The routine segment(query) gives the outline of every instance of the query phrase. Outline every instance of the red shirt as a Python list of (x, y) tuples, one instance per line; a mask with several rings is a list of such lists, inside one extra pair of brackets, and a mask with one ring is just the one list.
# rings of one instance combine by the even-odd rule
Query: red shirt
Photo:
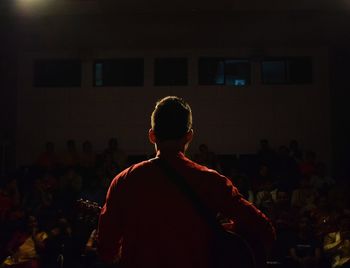
[[(106, 202), (101, 212), (98, 230), (98, 251), (102, 259), (109, 262), (115, 259), (121, 249), (121, 256), (122, 267), (134, 268), (139, 267), (166, 268), (177, 267), (209, 267), (210, 245), (211, 237), (213, 233), (210, 227), (195, 209), (193, 205), (181, 191), (171, 181), (156, 164), (151, 161), (144, 161), (123, 171), (114, 178), (107, 193)], [(158, 156), (165, 160), (182, 175), (196, 192), (204, 204), (214, 212), (219, 212), (235, 221), (235, 228), (238, 233), (249, 233), (266, 246), (270, 246), (275, 237), (274, 229), (266, 216), (240, 195), (238, 191), (227, 178), (214, 171), (193, 162), (180, 153), (168, 155), (158, 153)]]

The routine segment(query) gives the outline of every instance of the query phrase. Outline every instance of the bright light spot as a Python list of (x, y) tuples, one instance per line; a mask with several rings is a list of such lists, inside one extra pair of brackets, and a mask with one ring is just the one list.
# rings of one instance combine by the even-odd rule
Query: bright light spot
[(15, 0), (16, 6), (17, 11), (22, 15), (31, 15), (38, 14), (48, 8), (51, 3), (52, 5), (53, 0)]

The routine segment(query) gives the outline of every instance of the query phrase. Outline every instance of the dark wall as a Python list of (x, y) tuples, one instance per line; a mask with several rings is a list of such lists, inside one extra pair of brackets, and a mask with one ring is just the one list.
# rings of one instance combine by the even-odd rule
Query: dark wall
[(18, 72), (18, 51), (17, 47), (18, 43), (16, 39), (17, 37), (15, 27), (13, 23), (5, 18), (0, 18), (0, 31), (2, 35), (0, 47), (0, 176), (12, 169), (15, 165), (15, 151), (16, 121), (17, 99), (17, 88), (18, 82), (17, 78)]
[(333, 155), (333, 160), (334, 174), (338, 177), (348, 178), (350, 174), (350, 165), (349, 167), (350, 159), (350, 83), (349, 78), (350, 48), (333, 48), (330, 52), (330, 82), (332, 101), (332, 105), (331, 109), (332, 113), (332, 133)]

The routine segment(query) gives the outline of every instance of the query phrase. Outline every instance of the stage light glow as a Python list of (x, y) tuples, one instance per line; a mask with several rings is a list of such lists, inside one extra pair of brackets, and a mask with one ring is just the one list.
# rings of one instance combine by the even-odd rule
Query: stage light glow
[(16, 0), (17, 6), (20, 7), (36, 7), (34, 6), (39, 5), (45, 2), (47, 0)]
[(19, 14), (24, 15), (31, 15), (40, 14), (40, 12), (47, 10), (48, 10), (49, 6), (53, 3), (54, 0), (15, 0), (16, 5), (16, 9)]

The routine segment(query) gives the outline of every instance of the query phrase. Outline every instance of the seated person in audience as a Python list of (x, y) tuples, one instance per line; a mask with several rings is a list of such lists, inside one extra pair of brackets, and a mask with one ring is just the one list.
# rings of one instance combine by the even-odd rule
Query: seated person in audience
[(206, 144), (200, 144), (198, 148), (198, 152), (194, 154), (194, 161), (211, 169), (218, 170), (216, 171), (221, 171), (221, 168), (217, 158), (214, 152), (211, 152)]
[(30, 189), (28, 189), (24, 195), (23, 200), (23, 207), (35, 214), (39, 213), (43, 210), (47, 208), (51, 205), (53, 196), (50, 192), (45, 189), (42, 179), (43, 178), (37, 177), (39, 178), (34, 179), (33, 184), (32, 184)]
[(288, 187), (288, 189), (291, 189), (297, 186), (297, 184), (296, 177), (297, 179), (299, 174), (298, 169), (298, 167), (294, 159), (290, 156), (289, 151), (289, 149), (285, 146), (280, 146), (280, 147), (276, 156), (276, 159), (274, 167), (274, 175), (276, 176), (278, 184), (284, 188)]
[(77, 172), (75, 168), (71, 167), (70, 167), (59, 180), (59, 186), (56, 192), (55, 199), (55, 206), (65, 211), (70, 210), (72, 206), (78, 198), (79, 197), (82, 186), (83, 183), (82, 178)]
[(291, 203), (293, 208), (299, 209), (301, 213), (306, 212), (304, 211), (309, 211), (315, 208), (315, 201), (318, 195), (317, 191), (314, 190), (310, 185), (310, 181), (308, 177), (304, 177), (300, 182), (300, 186), (292, 192), (292, 196)]
[(81, 166), (83, 168), (88, 169), (95, 168), (96, 164), (96, 154), (93, 150), (93, 149), (92, 145), (90, 141), (85, 141), (82, 146), (82, 152), (80, 160)]
[(20, 204), (21, 198), (17, 183), (17, 179), (14, 177), (11, 177), (1, 180), (2, 183), (3, 181), (3, 185), (0, 189), (0, 223), (8, 217), (9, 213)]
[(82, 185), (82, 179), (78, 172), (77, 172), (76, 168), (72, 167), (69, 167), (63, 177), (60, 178), (60, 185), (64, 190), (73, 191), (74, 193), (78, 193), (81, 191)]
[(97, 254), (97, 231), (95, 228), (91, 233), (87, 242), (85, 246), (84, 254), (85, 258), (85, 266), (83, 267), (90, 268), (106, 268), (106, 265), (104, 264), (98, 259)]
[(58, 166), (59, 160), (55, 152), (55, 147), (53, 142), (47, 142), (45, 146), (45, 151), (38, 156), (37, 162), (38, 166), (43, 168), (46, 170), (53, 170)]
[(321, 245), (319, 241), (315, 237), (312, 230), (311, 219), (307, 216), (302, 216), (298, 222), (297, 235), (293, 238), (292, 238), (290, 250), (290, 255), (295, 265), (294, 267), (309, 268), (315, 268), (319, 265), (321, 258)]
[(265, 163), (270, 166), (273, 166), (274, 164), (276, 155), (274, 150), (272, 149), (271, 148), (268, 140), (267, 139), (263, 139), (261, 140), (260, 141), (260, 148), (257, 153), (257, 155), (259, 159), (259, 161)]
[(302, 161), (303, 157), (303, 153), (301, 149), (299, 148), (299, 144), (297, 140), (291, 140), (289, 146), (289, 155), (297, 162), (295, 163), (300, 163)]
[(54, 173), (46, 172), (45, 172), (42, 177), (42, 183), (44, 191), (50, 192), (51, 193), (55, 192), (55, 191), (58, 187), (59, 186), (59, 182), (57, 177)]
[(231, 168), (229, 173), (228, 176), (232, 182), (236, 185), (240, 192), (248, 201), (253, 202), (254, 200), (254, 194), (252, 190), (251, 189), (251, 184), (250, 180), (248, 176), (244, 174), (240, 174), (238, 169), (236, 168)]
[(65, 168), (66, 167), (76, 167), (80, 165), (80, 156), (77, 150), (75, 140), (71, 140), (73, 139), (67, 141), (67, 151), (64, 153), (62, 161)]
[(291, 239), (296, 235), (293, 228), (295, 226), (297, 211), (292, 210), (290, 202), (290, 195), (286, 190), (282, 189), (278, 189), (276, 195), (276, 199), (273, 205), (272, 213), (270, 217), (276, 229), (276, 237), (277, 239), (275, 243), (268, 259), (269, 260), (279, 264), (283, 267), (288, 267), (290, 256), (289, 252)]
[(295, 223), (296, 216), (298, 212), (298, 211), (293, 209), (291, 206), (291, 200), (289, 192), (285, 189), (281, 188), (276, 190), (276, 195), (273, 206), (273, 214), (271, 215), (271, 219), (277, 224), (281, 223), (282, 224), (286, 224), (290, 225)]
[(268, 212), (272, 209), (273, 203), (275, 202), (276, 198), (277, 189), (275, 188), (273, 183), (270, 179), (266, 179), (263, 183), (261, 188), (259, 192), (257, 192), (256, 197), (255, 203), (258, 208), (262, 210), (266, 215), (266, 212), (268, 216), (270, 216)]
[(324, 251), (331, 259), (333, 268), (337, 267), (341, 268), (350, 267), (350, 215), (342, 215), (338, 220), (338, 227), (336, 231), (330, 233), (325, 236), (324, 241), (323, 247)]
[(265, 163), (261, 163), (258, 169), (258, 171), (257, 175), (252, 178), (252, 189), (254, 193), (256, 193), (260, 191), (264, 185), (266, 181), (271, 181), (272, 183), (273, 179), (270, 171), (270, 167)]
[(329, 188), (334, 185), (335, 181), (327, 174), (327, 168), (325, 163), (320, 162), (316, 164), (316, 167), (315, 174), (311, 177), (310, 182), (311, 187), (312, 187), (319, 192), (329, 191), (328, 190)]
[(315, 224), (315, 234), (321, 241), (325, 235), (331, 232), (336, 231), (337, 225), (336, 223), (339, 215), (334, 206), (333, 202), (329, 201), (327, 193), (323, 193), (318, 196), (315, 200), (315, 208), (310, 211), (310, 215), (312, 219)]
[(342, 211), (345, 207), (349, 206), (346, 204), (350, 204), (350, 194), (349, 196), (350, 191), (350, 187), (348, 178), (347, 178), (343, 180), (337, 180), (336, 184), (329, 189), (328, 192), (328, 199), (332, 201), (332, 206), (336, 209)]
[(95, 228), (91, 233), (89, 238), (85, 246), (85, 252), (89, 253), (96, 254), (97, 250), (97, 232)]
[(96, 176), (90, 176), (92, 177), (87, 181), (85, 189), (80, 193), (80, 198), (84, 199), (82, 200), (87, 200), (98, 203), (101, 207), (103, 204), (105, 196), (105, 192), (102, 186), (102, 181)]
[(316, 171), (316, 155), (314, 152), (310, 151), (308, 151), (305, 156), (305, 160), (300, 163), (299, 165), (299, 169), (302, 176), (311, 178), (315, 173)]
[(105, 150), (104, 155), (105, 162), (110, 165), (114, 166), (120, 171), (126, 168), (128, 164), (127, 161), (127, 155), (119, 146), (119, 144), (117, 138), (111, 138), (108, 144), (108, 148)]
[(39, 255), (44, 249), (46, 240), (48, 237), (47, 233), (39, 230), (37, 220), (35, 216), (31, 215), (26, 218), (21, 229), (14, 233), (6, 248), (9, 255), (3, 262), (1, 267), (26, 268), (35, 268), (39, 267)]
[(57, 268), (66, 267), (78, 267), (76, 261), (79, 256), (79, 252), (75, 251), (74, 240), (74, 234), (71, 226), (68, 220), (63, 216), (59, 215), (55, 222), (53, 226), (50, 230), (49, 235), (46, 241), (46, 248), (45, 253), (42, 257), (43, 267)]

